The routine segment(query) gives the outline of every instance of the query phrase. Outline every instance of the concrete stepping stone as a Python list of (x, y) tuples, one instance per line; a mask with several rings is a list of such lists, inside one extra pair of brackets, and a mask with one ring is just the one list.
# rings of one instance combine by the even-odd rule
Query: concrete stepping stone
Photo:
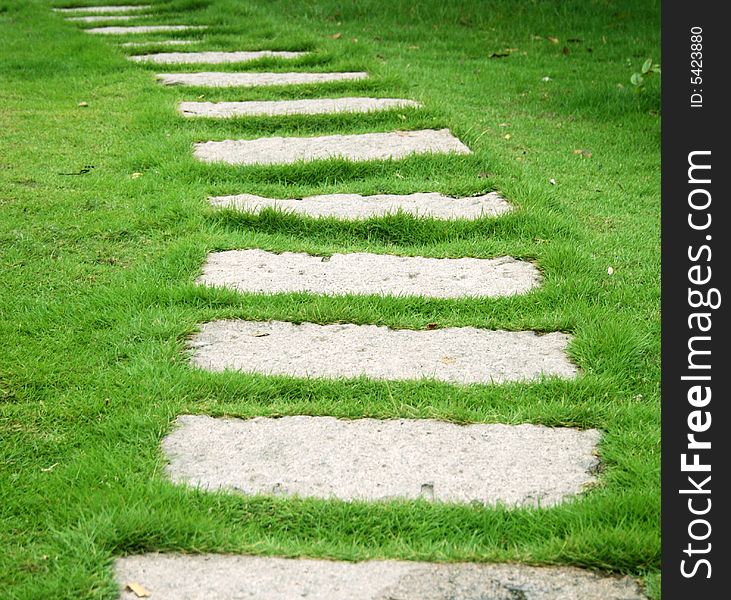
[(423, 330), (392, 329), (377, 325), (294, 323), (278, 321), (261, 322), (238, 320), (219, 320), (202, 324), (200, 331), (191, 338), (188, 345), (192, 365), (210, 371), (238, 370), (242, 372), (320, 378), (351, 378), (363, 376), (377, 380), (415, 380), (427, 378), (459, 384), (483, 384), (539, 380), (541, 376), (576, 377), (578, 368), (568, 360), (565, 351), (571, 337), (563, 333), (538, 334), (532, 331), (508, 331), (479, 329), (470, 327)]
[(198, 30), (207, 28), (204, 26), (174, 25), (150, 25), (148, 26), (131, 26), (127, 27), (121, 26), (117, 26), (99, 27), (84, 29), (86, 33), (105, 35), (120, 35), (180, 31)]
[(163, 53), (128, 56), (130, 60), (137, 62), (146, 62), (158, 64), (215, 64), (248, 62), (266, 58), (292, 59), (305, 56), (308, 52), (270, 51), (250, 51), (222, 52), (206, 51), (204, 52), (179, 52)]
[(82, 22), (86, 23), (99, 22), (110, 22), (129, 21), (141, 18), (143, 15), (97, 15), (93, 16), (85, 16), (69, 17), (64, 20), (71, 22)]
[(296, 416), (279, 418), (217, 419), (203, 415), (184, 415), (177, 418), (175, 429), (161, 443), (169, 463), (166, 469), (174, 482), (212, 490), (229, 489), (252, 495), (261, 494), (366, 501), (401, 499), (459, 503), (501, 504), (512, 507), (551, 506), (579, 493), (596, 478), (590, 473), (599, 465), (595, 453), (601, 434), (596, 430), (583, 431), (525, 424), (512, 426), (499, 424), (460, 425), (431, 419), (368, 419), (346, 420), (329, 417)]
[(602, 576), (589, 571), (571, 567), (534, 567), (516, 564), (448, 563), (378, 560), (360, 562), (252, 556), (218, 555), (147, 554), (120, 558), (115, 563), (116, 580), (122, 589), (120, 600), (138, 600), (133, 591), (124, 589), (128, 583), (136, 583), (144, 587), (154, 600), (289, 600), (305, 597), (309, 600), (623, 600), (641, 600), (645, 598), (636, 582), (628, 577)]
[(153, 5), (112, 5), (108, 6), (92, 6), (63, 8), (53, 8), (52, 11), (57, 12), (70, 14), (83, 13), (119, 13), (143, 11), (151, 9)]
[(178, 109), (184, 117), (228, 118), (240, 116), (269, 116), (315, 114), (329, 114), (363, 112), (369, 112), (411, 107), (418, 108), (421, 104), (414, 101), (402, 99), (353, 97), (349, 98), (292, 100), (274, 101), (218, 102), (181, 102)]
[(301, 253), (286, 252), (277, 254), (257, 249), (217, 252), (209, 254), (197, 284), (231, 288), (242, 292), (259, 293), (303, 292), (334, 295), (354, 294), (369, 295), (416, 296), (434, 298), (493, 297), (526, 293), (541, 283), (540, 271), (532, 264), (509, 257), (490, 259), (466, 258), (432, 258), (362, 253), (334, 254), (328, 258)]
[(156, 45), (157, 46), (176, 46), (191, 45), (199, 42), (196, 40), (164, 40), (158, 41), (150, 40), (152, 41), (136, 42), (125, 42), (118, 45), (125, 47), (143, 47)]
[(194, 145), (194, 157), (203, 162), (221, 162), (237, 165), (253, 165), (290, 164), (296, 162), (340, 158), (354, 161), (400, 159), (413, 154), (440, 153), (469, 154), (470, 150), (447, 129), (435, 130), (399, 131), (394, 132), (308, 137), (268, 137), (251, 140), (233, 140), (202, 142)]
[(439, 219), (474, 219), (499, 216), (512, 210), (512, 206), (495, 192), (473, 197), (454, 198), (433, 192), (425, 192), (406, 195), (383, 194), (367, 196), (356, 194), (339, 194), (319, 195), (295, 199), (282, 199), (266, 198), (250, 194), (210, 197), (209, 201), (213, 207), (234, 209), (258, 214), (262, 209), (271, 208), (290, 213), (318, 218), (331, 217), (346, 220), (355, 220), (392, 215), (401, 212), (415, 216)]
[(208, 87), (253, 87), (313, 84), (366, 79), (369, 75), (364, 72), (315, 73), (307, 72), (273, 73), (245, 72), (240, 73), (220, 72), (201, 72), (199, 73), (184, 73), (162, 74), (157, 75), (158, 81), (165, 85), (178, 85)]

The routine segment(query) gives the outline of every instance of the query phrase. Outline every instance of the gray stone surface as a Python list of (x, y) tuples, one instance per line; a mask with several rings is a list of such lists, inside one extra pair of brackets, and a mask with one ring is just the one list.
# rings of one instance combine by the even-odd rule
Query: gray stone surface
[(204, 51), (202, 52), (175, 52), (137, 55), (128, 57), (131, 61), (161, 64), (217, 64), (247, 62), (267, 58), (293, 59), (309, 54), (305, 52), (273, 51), (240, 51), (230, 52)]
[(381, 111), (407, 107), (421, 107), (419, 103), (411, 100), (382, 98), (351, 97), (347, 98), (264, 101), (228, 102), (181, 102), (178, 109), (184, 117), (229, 118), (239, 116), (268, 116), (311, 114), (326, 114)]
[(164, 439), (162, 447), (169, 461), (167, 470), (173, 481), (207, 489), (233, 489), (248, 495), (260, 494), (370, 501), (394, 499), (422, 499), (441, 502), (515, 506), (551, 506), (579, 493), (596, 478), (589, 472), (599, 463), (594, 453), (600, 438), (599, 431), (529, 425), (459, 425), (430, 419), (398, 420), (357, 419), (345, 420), (328, 417), (295, 416), (278, 418), (226, 419), (187, 415), (177, 418), (177, 427)]
[(136, 600), (136, 595), (123, 589), (128, 582), (140, 583), (149, 591), (153, 600), (291, 600), (303, 598), (310, 600), (641, 600), (645, 598), (636, 582), (628, 577), (603, 576), (584, 570), (568, 567), (533, 567), (517, 564), (431, 563), (408, 561), (369, 561), (359, 562), (250, 556), (214, 555), (147, 554), (120, 558), (115, 563), (116, 579), (122, 589), (120, 600)]
[(91, 13), (106, 13), (110, 14), (143, 11), (153, 8), (151, 5), (111, 5), (109, 6), (92, 6), (65, 8), (53, 8), (52, 10), (56, 12), (68, 14)]
[(135, 42), (125, 42), (118, 45), (125, 47), (136, 47), (159, 46), (176, 46), (191, 45), (199, 42), (196, 40), (162, 40), (158, 41), (150, 40), (151, 41)]
[(447, 129), (435, 130), (399, 131), (394, 132), (308, 137), (268, 137), (251, 140), (230, 140), (205, 142), (194, 144), (194, 156), (204, 162), (223, 162), (228, 164), (251, 165), (289, 164), (294, 162), (342, 158), (354, 161), (398, 159), (414, 154), (441, 153), (470, 154), (470, 150)]
[(486, 297), (506, 296), (525, 293), (541, 284), (540, 271), (531, 263), (505, 257), (492, 259), (464, 258), (434, 258), (363, 253), (334, 254), (326, 258), (302, 253), (285, 252), (278, 254), (256, 249), (217, 252), (209, 254), (197, 284), (230, 288), (245, 292), (261, 293), (302, 292), (336, 295), (354, 294), (367, 295), (419, 296), (434, 298)]
[(415, 216), (443, 219), (474, 219), (501, 215), (512, 210), (511, 205), (498, 194), (493, 192), (480, 196), (460, 198), (454, 198), (433, 192), (425, 192), (406, 195), (385, 194), (366, 196), (355, 194), (333, 194), (287, 199), (266, 198), (249, 194), (213, 197), (208, 198), (214, 208), (227, 208), (256, 213), (267, 207), (286, 212), (319, 218), (332, 217), (345, 220), (355, 220), (396, 214), (401, 212)]
[(95, 22), (114, 22), (129, 21), (141, 18), (141, 15), (96, 15), (92, 16), (85, 16), (69, 17), (64, 20), (74, 22), (92, 23)]
[(363, 376), (380, 380), (410, 380), (428, 378), (461, 384), (537, 380), (541, 375), (574, 378), (578, 370), (564, 352), (571, 338), (566, 334), (557, 332), (540, 335), (530, 331), (511, 332), (468, 327), (427, 330), (396, 330), (376, 325), (293, 323), (279, 321), (259, 322), (239, 320), (220, 320), (202, 324), (201, 329), (189, 342), (192, 365), (212, 371), (237, 370), (245, 372), (323, 378), (349, 378)]
[(360, 80), (368, 78), (368, 74), (364, 72), (345, 72), (323, 73), (301, 72), (276, 73), (246, 72), (235, 73), (227, 72), (200, 72), (198, 73), (183, 73), (161, 74), (157, 75), (157, 79), (164, 85), (178, 85), (212, 87), (250, 87), (311, 84), (325, 83), (339, 81)]
[(139, 34), (146, 33), (167, 32), (193, 30), (205, 29), (207, 26), (171, 25), (152, 25), (148, 26), (128, 26), (130, 27), (119, 26), (99, 27), (84, 29), (85, 32), (93, 34), (111, 35)]

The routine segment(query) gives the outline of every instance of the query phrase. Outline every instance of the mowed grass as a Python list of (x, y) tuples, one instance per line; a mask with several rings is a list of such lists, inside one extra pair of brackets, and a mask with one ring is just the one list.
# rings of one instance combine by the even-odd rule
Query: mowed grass
[[(348, 559), (385, 558), (440, 561), (520, 561), (533, 564), (564, 564), (641, 577), (651, 598), (659, 598), (659, 85), (651, 80), (642, 95), (631, 90), (630, 77), (647, 57), (659, 58), (659, 5), (654, 1), (481, 2), (459, 3), (418, 0), (304, 1), (182, 0), (156, 3), (156, 14), (138, 23), (208, 24), (208, 31), (119, 37), (88, 35), (49, 10), (49, 2), (0, 0), (0, 148), (0, 596), (10, 598), (114, 598), (113, 557), (148, 551), (227, 552)], [(411, 502), (355, 503), (205, 493), (169, 484), (158, 444), (182, 413), (241, 416), (309, 414), (348, 417), (432, 417), (458, 422), (540, 423), (552, 426), (595, 427), (603, 430), (600, 482), (575, 501), (548, 510), (517, 510)], [(583, 371), (578, 380), (492, 386), (454, 386), (436, 382), (312, 381), (193, 370), (186, 364), (185, 341), (200, 322), (225, 317), (268, 320), (370, 323), (395, 327), (456, 326), (572, 332), (570, 354)], [(351, 250), (442, 257), (510, 255), (535, 261), (544, 274), (544, 286), (523, 297), (478, 300), (315, 296), (306, 294), (248, 295), (193, 286), (208, 251), (251, 247), (324, 254)], [(470, 156), (421, 156), (399, 161), (354, 164), (337, 160), (268, 168), (200, 164), (192, 159), (192, 142), (280, 135), (302, 136), (447, 126), (474, 151)], [(441, 222), (400, 215), (354, 223), (304, 218), (268, 210), (257, 216), (209, 209), (206, 196), (241, 193), (284, 198), (326, 193), (405, 193), (436, 190), (456, 197), (498, 190), (515, 205), (515, 212), (493, 220)], [(425, 107), (372, 114), (219, 120), (181, 118), (175, 111), (177, 101), (333, 97), (352, 95), (413, 98)], [(368, 70), (367, 81), (314, 86), (249, 89), (166, 88), (155, 83), (153, 73), (197, 70)], [(311, 49), (312, 55), (296, 60), (205, 66), (139, 65), (124, 58), (148, 49), (115, 47), (115, 41), (200, 39), (194, 50)]]

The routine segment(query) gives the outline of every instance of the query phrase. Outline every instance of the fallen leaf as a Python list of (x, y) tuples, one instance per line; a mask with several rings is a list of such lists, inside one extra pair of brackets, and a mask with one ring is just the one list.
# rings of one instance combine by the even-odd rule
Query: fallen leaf
[(610, 275), (610, 276), (614, 274), (614, 270), (613, 267), (609, 266), (607, 270), (608, 275)]
[(87, 107), (89, 106), (87, 102), (83, 101), (82, 101), (78, 103), (79, 108), (80, 107)]
[(349, 40), (353, 43), (358, 43), (358, 38), (354, 38), (356, 37), (350, 39), (352, 40)]
[(551, 36), (547, 36), (546, 39), (550, 41), (550, 42), (554, 44), (558, 44), (559, 43), (559, 39), (556, 37)]
[(438, 328), (438, 323), (434, 322), (430, 322), (429, 324), (428, 322), (425, 328), (428, 330), (433, 330)]
[(505, 140), (510, 140), (512, 136), (508, 133), (503, 136)]
[(510, 125), (510, 123), (501, 123), (497, 125), (500, 127), (509, 127)]
[(339, 32), (334, 34), (328, 37), (332, 38), (330, 39), (336, 39), (336, 40), (341, 38), (342, 37), (342, 33)]
[(456, 361), (456, 359), (448, 356), (444, 356), (439, 360), (445, 364), (454, 364)]
[(584, 157), (590, 158), (592, 157), (592, 153), (588, 150), (584, 149), (575, 149), (574, 151), (573, 149), (573, 154), (580, 155)]
[(494, 52), (489, 55), (489, 58), (501, 58), (509, 56), (509, 53), (499, 52)]
[(132, 592), (139, 598), (143, 598), (150, 597), (150, 592), (145, 589), (142, 585), (136, 582), (128, 582), (125, 587), (125, 589)]
[(256, 338), (269, 336), (270, 334), (266, 332), (257, 331), (253, 333), (252, 332), (251, 336)]
[(140, 172), (135, 172), (131, 174), (131, 178), (134, 179), (138, 178), (142, 176), (142, 173)]
[(531, 39), (536, 41), (544, 39), (543, 38), (543, 37), (538, 35), (531, 35)]
[(418, 50), (420, 47), (417, 45), (410, 45), (409, 44), (408, 49), (413, 50)]
[(568, 47), (564, 46), (562, 50), (563, 55), (568, 56), (570, 53), (570, 51)]

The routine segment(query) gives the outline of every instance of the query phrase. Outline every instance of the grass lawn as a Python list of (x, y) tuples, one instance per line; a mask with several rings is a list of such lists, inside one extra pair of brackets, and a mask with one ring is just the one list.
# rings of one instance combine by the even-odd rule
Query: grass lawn
[[(651, 598), (659, 598), (659, 330), (659, 83), (656, 78), (637, 94), (629, 80), (649, 56), (659, 61), (659, 3), (655, 0), (480, 1), (453, 3), (436, 0), (180, 0), (156, 3), (158, 13), (134, 23), (208, 24), (210, 30), (150, 35), (149, 39), (202, 39), (201, 45), (171, 50), (312, 50), (312, 55), (291, 61), (264, 60), (244, 65), (146, 66), (127, 61), (124, 54), (148, 50), (115, 47), (114, 42), (141, 38), (88, 35), (50, 11), (48, 0), (0, 0), (0, 595), (4, 598), (114, 598), (113, 557), (146, 551), (225, 552), (346, 559), (393, 558), (435, 561), (519, 561), (532, 564), (566, 564), (641, 577)], [(457, 422), (529, 423), (602, 429), (600, 484), (575, 501), (546, 510), (517, 510), (411, 502), (353, 503), (202, 493), (167, 482), (159, 442), (180, 413), (239, 416), (304, 414), (349, 417), (432, 417)], [(549, 380), (530, 384), (454, 386), (436, 382), (313, 381), (193, 370), (185, 363), (184, 342), (201, 321), (228, 317), (263, 320), (366, 323), (419, 329), (427, 325), (570, 331), (576, 338), (568, 351), (584, 373), (575, 381)], [(535, 261), (545, 275), (542, 288), (515, 298), (446, 300), (364, 297), (322, 297), (305, 294), (247, 295), (193, 286), (208, 251), (250, 247), (324, 254), (349, 250), (442, 257), (510, 255)], [(240, 167), (200, 164), (191, 157), (195, 141), (447, 127), (474, 151), (470, 156), (421, 156), (393, 162), (328, 161), (277, 167)], [(268, 210), (257, 216), (210, 210), (206, 196), (241, 193), (283, 198), (335, 192), (474, 194), (498, 190), (517, 207), (509, 216), (475, 221), (439, 222), (400, 215), (353, 223), (297, 217)], [(411, 97), (426, 107), (367, 115), (295, 116), (281, 118), (183, 119), (174, 111), (178, 100), (233, 100), (350, 96)], [(165, 87), (154, 83), (155, 72), (239, 70), (368, 70), (368, 81), (284, 88), (228, 89)]]

